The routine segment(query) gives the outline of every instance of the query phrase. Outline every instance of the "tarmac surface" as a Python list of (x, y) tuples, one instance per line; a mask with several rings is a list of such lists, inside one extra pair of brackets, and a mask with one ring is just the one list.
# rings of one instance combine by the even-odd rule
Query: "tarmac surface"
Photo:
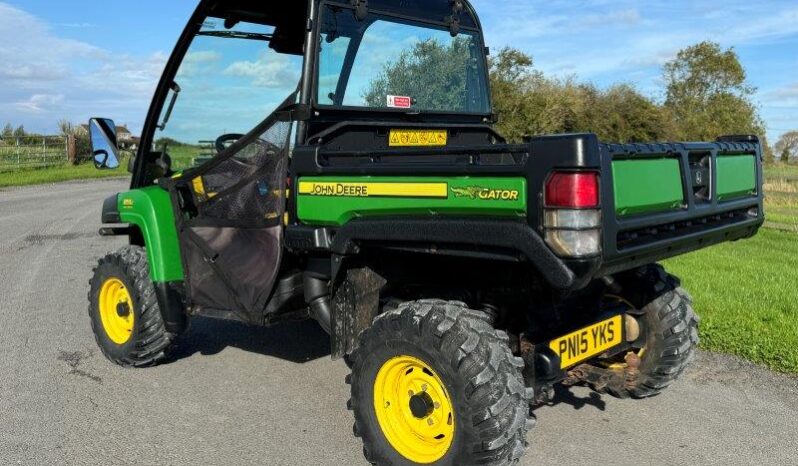
[[(87, 313), (88, 280), (98, 257), (123, 245), (125, 240), (102, 238), (97, 235), (102, 199), (127, 188), (124, 181), (110, 180), (0, 190), (0, 465), (364, 465), (360, 441), (352, 435), (352, 416), (345, 408), (348, 395), (345, 364), (329, 359), (329, 338), (315, 323), (289, 324), (266, 330), (204, 319), (195, 320), (169, 363), (153, 369), (123, 370), (106, 361), (94, 344)], [(530, 435), (531, 448), (522, 465), (588, 464), (599, 465), (798, 465), (798, 381), (731, 357), (701, 352), (692, 368), (663, 395), (642, 401), (612, 399), (579, 387), (558, 390), (555, 403), (537, 409), (538, 426)]]

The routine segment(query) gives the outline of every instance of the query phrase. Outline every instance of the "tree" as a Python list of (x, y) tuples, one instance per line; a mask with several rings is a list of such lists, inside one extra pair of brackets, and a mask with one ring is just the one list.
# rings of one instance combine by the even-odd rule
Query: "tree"
[(23, 125), (20, 125), (15, 129), (13, 133), (13, 137), (21, 138), (26, 136), (26, 132)]
[(412, 96), (418, 108), (432, 110), (468, 111), (468, 96), (467, 81), (472, 60), (470, 48), (471, 40), (464, 37), (454, 38), (449, 47), (433, 39), (419, 42), (411, 49), (403, 51), (395, 61), (387, 64), (378, 78), (372, 81), (362, 97), (370, 107), (387, 107), (386, 95)]
[(579, 83), (573, 78), (556, 79), (547, 77), (533, 68), (533, 61), (531, 57), (515, 49), (504, 48), (490, 61), (490, 70), (494, 110), (500, 117), (498, 128), (508, 139), (516, 141), (530, 135), (570, 132), (595, 132), (602, 140), (622, 142), (633, 142), (665, 139), (672, 126), (662, 110), (654, 101), (644, 96), (629, 84), (619, 84), (602, 91), (591, 84)]
[(595, 92), (595, 101), (588, 106), (589, 118), (588, 128), (605, 140), (619, 142), (644, 142), (668, 139), (674, 131), (672, 122), (662, 107), (651, 99), (643, 95), (630, 84), (617, 84), (604, 91)]
[(798, 158), (798, 130), (794, 130), (783, 134), (775, 146), (775, 151), (780, 157), (781, 162), (788, 163), (792, 159)]
[(665, 107), (672, 114), (676, 128), (676, 138), (684, 140), (712, 140), (722, 134), (764, 134), (764, 125), (752, 100), (755, 89), (747, 83), (745, 70), (733, 48), (723, 50), (718, 43), (705, 41), (681, 50), (674, 59), (664, 66), (664, 79), (666, 83), (666, 96)]
[(63, 119), (58, 122), (58, 126), (60, 135), (66, 137), (75, 135), (77, 127), (69, 121), (65, 119)]

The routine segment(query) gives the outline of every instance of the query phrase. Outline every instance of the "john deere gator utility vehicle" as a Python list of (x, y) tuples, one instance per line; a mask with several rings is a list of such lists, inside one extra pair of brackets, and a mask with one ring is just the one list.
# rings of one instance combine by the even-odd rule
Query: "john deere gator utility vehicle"
[[(124, 366), (150, 366), (163, 361), (194, 315), (233, 320), (266, 327), (286, 320), (315, 319), (330, 335), (332, 356), (348, 363), (355, 436), (362, 438), (366, 459), (376, 465), (516, 463), (524, 452), (534, 419), (530, 408), (551, 399), (555, 383), (581, 383), (616, 396), (640, 398), (658, 394), (683, 372), (696, 350), (698, 320), (688, 295), (656, 261), (720, 243), (752, 237), (763, 223), (761, 148), (755, 136), (731, 136), (704, 143), (606, 144), (592, 134), (531, 136), (521, 144), (509, 144), (493, 128), (485, 44), (477, 14), (466, 0), (312, 0), (308, 1), (202, 0), (168, 61), (145, 122), (138, 151), (131, 163), (132, 189), (109, 198), (103, 205), (101, 234), (129, 237), (129, 246), (100, 260), (91, 283), (89, 312), (99, 347), (111, 361)], [(96, 166), (110, 169), (120, 164), (112, 121), (94, 118), (90, 124)]]

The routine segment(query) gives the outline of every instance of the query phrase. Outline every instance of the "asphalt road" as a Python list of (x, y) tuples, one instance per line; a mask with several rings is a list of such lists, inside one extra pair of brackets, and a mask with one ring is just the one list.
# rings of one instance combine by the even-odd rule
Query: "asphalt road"
[[(154, 369), (124, 370), (108, 363), (95, 347), (86, 310), (87, 285), (93, 265), (101, 255), (124, 244), (119, 240), (97, 237), (101, 199), (126, 187), (121, 181), (74, 183), (0, 191), (0, 464), (71, 465), (95, 464), (182, 465), (363, 465), (360, 441), (352, 436), (352, 419), (346, 409), (345, 364), (329, 360), (328, 339), (315, 323), (287, 325), (271, 329), (252, 329), (237, 324), (204, 320), (194, 322), (171, 363)], [(700, 353), (693, 368), (665, 394), (645, 401), (621, 401), (597, 395), (582, 387), (559, 391), (555, 404), (538, 409), (539, 426), (530, 436), (532, 447), (524, 465), (594, 464), (599, 465), (718, 465), (741, 464), (798, 465), (798, 381), (726, 356)]]

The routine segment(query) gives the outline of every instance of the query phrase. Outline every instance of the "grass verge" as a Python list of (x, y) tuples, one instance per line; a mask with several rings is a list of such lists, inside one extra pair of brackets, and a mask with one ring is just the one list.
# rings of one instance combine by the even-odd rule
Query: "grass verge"
[(126, 164), (123, 164), (119, 169), (111, 170), (97, 170), (91, 163), (86, 163), (75, 166), (67, 165), (37, 169), (26, 169), (8, 172), (0, 172), (0, 187), (20, 186), (52, 183), (73, 180), (79, 180), (130, 176), (126, 170)]
[(683, 286), (693, 295), (695, 308), (702, 319), (701, 326), (702, 348), (733, 354), (765, 365), (779, 372), (798, 373), (798, 253), (798, 234), (763, 228), (756, 238), (736, 243), (728, 243), (666, 261), (664, 264), (669, 271), (682, 279)]

